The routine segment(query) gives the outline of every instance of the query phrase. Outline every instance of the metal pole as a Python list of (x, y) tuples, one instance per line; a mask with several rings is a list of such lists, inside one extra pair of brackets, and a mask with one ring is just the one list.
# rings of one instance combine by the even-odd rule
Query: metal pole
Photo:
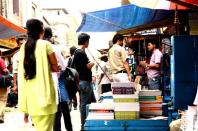
[(96, 63), (100, 68), (103, 72), (105, 76), (109, 79), (110, 82), (111, 80), (107, 74), (100, 65), (97, 61), (87, 47), (87, 50)]

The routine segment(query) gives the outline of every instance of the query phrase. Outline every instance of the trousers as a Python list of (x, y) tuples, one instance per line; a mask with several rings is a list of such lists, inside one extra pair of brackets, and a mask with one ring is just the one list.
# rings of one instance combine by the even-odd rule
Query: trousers
[(68, 131), (73, 131), (72, 126), (71, 118), (70, 113), (69, 106), (68, 108), (68, 104), (65, 100), (65, 102), (60, 102), (58, 106), (58, 110), (56, 114), (54, 126), (54, 131), (61, 131), (61, 119), (63, 113), (63, 115), (65, 127), (67, 130)]
[(93, 90), (91, 82), (84, 81), (80, 81), (79, 86), (80, 84), (80, 107), (81, 123), (81, 127), (82, 131), (84, 129), (84, 125), (86, 117), (86, 108), (87, 104), (89, 104), (93, 101), (93, 97), (94, 93), (93, 95)]

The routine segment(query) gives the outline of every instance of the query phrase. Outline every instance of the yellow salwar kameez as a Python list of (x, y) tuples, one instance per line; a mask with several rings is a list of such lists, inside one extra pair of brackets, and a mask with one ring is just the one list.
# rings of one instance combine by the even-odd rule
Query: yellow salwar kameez
[(19, 105), (19, 110), (30, 115), (37, 131), (52, 131), (52, 129), (54, 121), (55, 114), (57, 111), (56, 89), (55, 89), (50, 66), (48, 58), (48, 54), (52, 54), (53, 50), (50, 43), (48, 41), (42, 40), (37, 40), (36, 45), (35, 51), (36, 63), (36, 77), (30, 80), (26, 80), (24, 76), (25, 71), (24, 68), (24, 64), (25, 44), (22, 45), (20, 49), (20, 56), (18, 72), (18, 85), (19, 97), (18, 101)]

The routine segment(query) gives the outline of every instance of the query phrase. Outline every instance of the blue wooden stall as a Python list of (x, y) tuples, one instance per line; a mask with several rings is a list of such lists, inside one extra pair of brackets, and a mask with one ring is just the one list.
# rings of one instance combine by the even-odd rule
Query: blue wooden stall
[(85, 130), (88, 131), (122, 131), (167, 131), (168, 129), (168, 124), (167, 120), (87, 120), (85, 124)]
[(173, 109), (177, 110), (178, 109), (182, 110), (186, 110), (188, 105), (192, 105), (197, 91), (198, 81), (198, 36), (173, 36), (171, 39), (172, 48), (171, 63), (171, 95), (173, 99)]
[(169, 124), (176, 113), (178, 109), (182, 110), (186, 110), (188, 105), (192, 105), (197, 91), (198, 81), (198, 36), (172, 36), (171, 39), (171, 50), (172, 48), (171, 61), (171, 96), (166, 96), (164, 97), (170, 98), (171, 101), (162, 104), (165, 105), (169, 115), (167, 120), (112, 120), (87, 120), (83, 128), (87, 131), (143, 131), (168, 131), (169, 129)]

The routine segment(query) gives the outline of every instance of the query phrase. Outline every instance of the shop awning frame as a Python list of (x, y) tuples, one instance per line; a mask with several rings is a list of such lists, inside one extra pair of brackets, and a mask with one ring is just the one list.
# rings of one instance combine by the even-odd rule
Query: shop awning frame
[(0, 39), (5, 39), (20, 35), (27, 33), (25, 32), (27, 31), (23, 28), (16, 25), (8, 20), (2, 16), (0, 14)]

